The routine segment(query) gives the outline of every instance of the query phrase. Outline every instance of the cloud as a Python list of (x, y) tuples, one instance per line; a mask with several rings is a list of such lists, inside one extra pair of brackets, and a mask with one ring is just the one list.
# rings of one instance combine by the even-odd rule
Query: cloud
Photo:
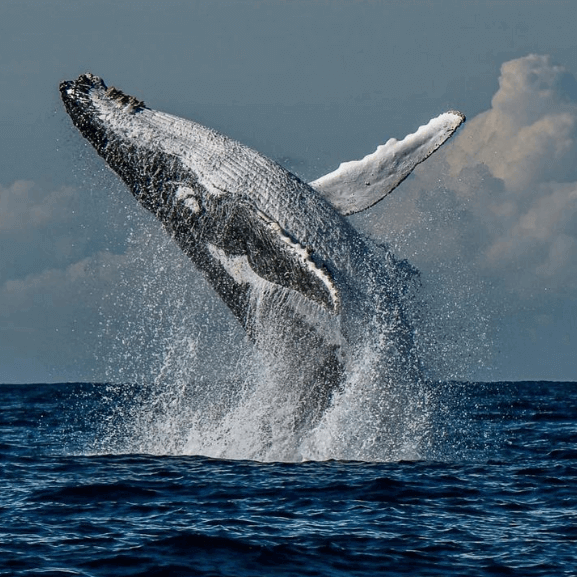
[(69, 373), (90, 380), (90, 370), (95, 367), (95, 351), (102, 346), (99, 324), (107, 306), (105, 295), (113, 293), (122, 281), (122, 272), (131, 262), (131, 255), (127, 248), (128, 229), (123, 218), (127, 216), (109, 199), (110, 195), (68, 187), (47, 187), (31, 181), (19, 180), (7, 186), (0, 186), (0, 327), (2, 343), (0, 350), (0, 369), (10, 377), (10, 367), (39, 363), (48, 370), (53, 367), (55, 380), (64, 380)]
[[(443, 325), (452, 314), (451, 327), (446, 327), (445, 333), (463, 335), (461, 328), (471, 319), (473, 339), (462, 337), (467, 349), (476, 339), (475, 334), (485, 331), (492, 335), (498, 348), (509, 350), (512, 345), (499, 340), (498, 331), (502, 329), (503, 339), (516, 335), (515, 353), (532, 365), (534, 374), (544, 375), (526, 349), (535, 357), (540, 346), (564, 350), (565, 375), (574, 370), (573, 354), (567, 342), (558, 339), (577, 339), (573, 317), (577, 290), (577, 83), (571, 75), (547, 56), (530, 55), (502, 64), (498, 90), (493, 97), (491, 108), (468, 121), (454, 138), (424, 163), (389, 197), (366, 213), (355, 217), (357, 223), (370, 233), (390, 242), (397, 254), (410, 259), (421, 271), (429, 293), (434, 326)], [(543, 318), (554, 318), (558, 335), (545, 342), (534, 336), (544, 334)]]
[(85, 211), (79, 193), (70, 187), (63, 187), (47, 192), (35, 182), (20, 180), (7, 187), (0, 187), (0, 282), (39, 272), (44, 269), (64, 266), (85, 256), (86, 232), (82, 228), (82, 216)]
[(565, 182), (577, 179), (577, 173), (574, 161), (577, 150), (577, 102), (572, 100), (574, 79), (561, 67), (552, 64), (548, 56), (531, 55), (502, 64), (499, 89), (492, 99), (492, 108), (473, 119), (465, 128), (447, 159), (454, 171), (459, 171), (465, 165), (484, 163), (494, 176), (503, 180), (507, 189), (521, 191), (536, 182), (550, 181)]
[(562, 292), (577, 290), (577, 183), (537, 183), (533, 189), (525, 195), (529, 197), (525, 208), (517, 208), (510, 202), (512, 214), (505, 217), (511, 221), (511, 226), (503, 233), (493, 238), (483, 257), (483, 263), (486, 268), (498, 271), (505, 277), (516, 276), (519, 291), (541, 291), (545, 289)]
[(460, 195), (475, 195), (472, 211), (475, 217), (483, 222), (485, 241), (478, 256), (479, 265), (485, 270), (501, 277), (514, 292), (528, 296), (546, 290), (563, 292), (577, 290), (577, 115), (577, 103), (573, 98), (575, 80), (560, 66), (554, 65), (548, 56), (531, 55), (502, 64), (499, 90), (492, 99), (492, 108), (472, 120), (445, 156), (453, 174), (462, 179), (466, 170), (479, 172), (483, 164), (493, 178), (502, 181), (502, 187), (477, 188), (469, 192), (461, 186)]
[[(224, 306), (190, 264), (189, 260), (149, 215), (134, 204), (131, 216), (133, 228), (125, 250), (119, 254), (103, 249), (62, 267), (51, 267), (0, 282), (0, 330), (3, 345), (0, 349), (0, 383), (23, 379), (20, 375), (49, 374), (49, 380), (108, 380), (123, 381), (148, 380), (158, 372), (182, 371), (179, 357), (171, 352), (181, 341), (189, 343), (196, 338), (203, 342), (197, 349), (208, 358), (225, 353), (227, 338), (236, 338), (238, 326)], [(172, 365), (165, 360), (175, 357)], [(186, 370), (199, 370), (191, 365)]]
[(577, 290), (577, 95), (575, 79), (547, 56), (530, 55), (502, 64), (498, 90), (492, 100), (492, 107), (467, 122), (456, 138), (415, 171), (415, 177), (406, 182), (390, 201), (386, 200), (374, 219), (373, 230), (389, 238), (420, 267), (428, 270), (451, 265), (466, 268), (480, 279), (485, 278), (509, 303), (520, 296), (529, 300), (556, 294), (561, 297)]
[(118, 282), (118, 270), (126, 263), (127, 255), (116, 255), (104, 250), (74, 263), (63, 269), (50, 268), (36, 274), (31, 274), (21, 279), (7, 280), (0, 288), (0, 317), (8, 319), (13, 315), (34, 312), (34, 325), (44, 315), (52, 318), (67, 308), (90, 306), (94, 301), (94, 293), (99, 293), (107, 286)]
[(26, 234), (29, 229), (46, 226), (50, 223), (57, 224), (70, 220), (78, 206), (79, 200), (75, 190), (70, 187), (62, 187), (47, 194), (32, 181), (19, 180), (7, 187), (0, 186), (0, 234), (13, 233), (19, 233)]
[(75, 262), (64, 268), (51, 268), (16, 279), (6, 280), (0, 287), (0, 332), (2, 336), (2, 346), (0, 350), (0, 379), (4, 382), (39, 379), (60, 381), (84, 379), (92, 380), (98, 365), (96, 352), (102, 347), (99, 323), (100, 319), (99, 313), (103, 294), (114, 289), (120, 278), (120, 272), (128, 256), (103, 251)]
[(92, 193), (65, 186), (49, 189), (32, 181), (19, 180), (8, 186), (0, 186), (0, 283), (13, 279), (17, 279), (49, 269), (65, 268), (71, 264), (107, 248), (119, 253), (123, 249), (128, 232), (119, 225), (118, 210), (111, 210), (111, 202), (108, 197), (96, 199)]

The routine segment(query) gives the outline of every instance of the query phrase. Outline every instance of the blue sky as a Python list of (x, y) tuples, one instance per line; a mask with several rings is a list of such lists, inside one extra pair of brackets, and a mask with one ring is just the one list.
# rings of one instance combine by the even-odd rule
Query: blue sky
[(206, 286), (77, 135), (59, 103), (57, 84), (88, 70), (146, 102), (149, 106), (202, 122), (246, 143), (310, 181), (334, 169), (342, 161), (360, 158), (391, 137), (401, 138), (446, 109), (459, 109), (469, 117), (464, 128), (387, 199), (354, 219), (356, 225), (420, 267), (429, 297), (431, 330), (450, 336), (439, 377), (577, 380), (577, 117), (577, 43), (574, 38), (577, 3), (570, 1), (313, 1), (309, 0), (46, 2), (4, 0), (0, 7), (0, 382), (96, 381), (143, 376), (166, 350), (184, 297), (189, 299), (196, 357), (218, 365), (237, 338), (235, 325)]

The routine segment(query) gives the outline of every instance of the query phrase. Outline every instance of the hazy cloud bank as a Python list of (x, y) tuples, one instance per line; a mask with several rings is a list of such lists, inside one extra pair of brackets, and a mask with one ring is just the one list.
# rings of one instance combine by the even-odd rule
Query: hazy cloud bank
[(19, 180), (8, 186), (0, 186), (0, 336), (2, 343), (0, 350), (0, 367), (3, 381), (18, 380), (19, 374), (53, 375), (54, 379), (79, 378), (90, 379), (96, 365), (94, 357), (98, 343), (99, 313), (103, 297), (117, 286), (128, 255), (124, 254), (119, 231), (110, 226), (105, 202), (96, 211), (91, 194), (68, 187), (49, 188), (30, 181)]
[(0, 186), (0, 284), (9, 280), (18, 279), (50, 269), (62, 269), (100, 251), (112, 249), (116, 252), (123, 249), (127, 232), (111, 226), (110, 211), (106, 200), (96, 199), (92, 194), (66, 186), (50, 189), (33, 181), (19, 180), (8, 186)]

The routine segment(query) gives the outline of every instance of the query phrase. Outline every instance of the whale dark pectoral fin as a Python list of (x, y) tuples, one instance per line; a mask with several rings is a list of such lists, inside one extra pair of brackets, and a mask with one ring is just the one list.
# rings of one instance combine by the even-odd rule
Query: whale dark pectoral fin
[(342, 163), (338, 169), (310, 183), (311, 186), (317, 190), (343, 215), (349, 215), (365, 210), (378, 202), (398, 186), (413, 170), (417, 165), (425, 160), (447, 140), (465, 120), (465, 116), (459, 112), (450, 111), (440, 115), (400, 141), (393, 139), (378, 147), (376, 151), (360, 160)]
[(259, 218), (254, 218), (254, 210), (252, 215), (250, 232), (246, 235), (247, 260), (252, 270), (260, 277), (272, 283), (297, 291), (326, 308), (330, 313), (337, 314), (340, 308), (340, 301), (337, 289), (329, 272), (324, 266), (319, 266), (311, 257), (311, 251), (292, 239), (282, 228), (279, 224), (257, 209), (256, 213)]

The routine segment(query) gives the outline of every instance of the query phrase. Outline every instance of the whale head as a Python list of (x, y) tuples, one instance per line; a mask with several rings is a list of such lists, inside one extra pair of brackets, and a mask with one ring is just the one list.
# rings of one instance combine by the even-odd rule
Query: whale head
[(78, 129), (104, 159), (109, 167), (120, 176), (143, 206), (165, 221), (165, 214), (171, 207), (179, 202), (189, 210), (191, 217), (201, 212), (201, 188), (192, 167), (184, 165), (178, 139), (174, 139), (173, 150), (166, 141), (161, 151), (156, 145), (154, 132), (143, 114), (146, 108), (143, 102), (112, 87), (108, 87), (100, 77), (87, 73), (75, 80), (62, 82), (60, 86), (60, 93), (67, 112)]

